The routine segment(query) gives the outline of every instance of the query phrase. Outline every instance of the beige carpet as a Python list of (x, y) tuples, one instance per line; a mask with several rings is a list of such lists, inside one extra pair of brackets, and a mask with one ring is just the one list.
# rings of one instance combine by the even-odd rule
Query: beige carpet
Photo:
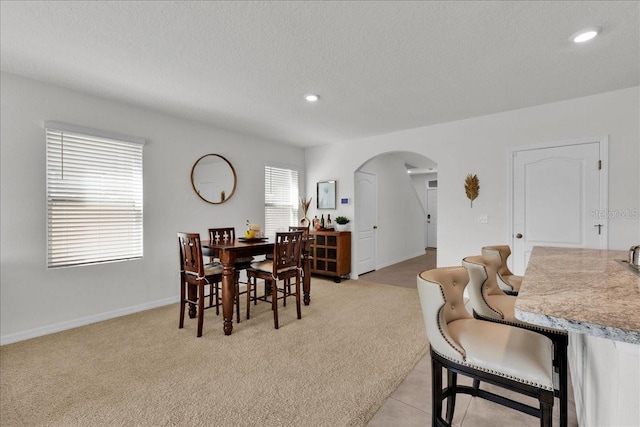
[(0, 347), (0, 424), (4, 426), (364, 426), (427, 351), (428, 345), (416, 290), (359, 281), (344, 281), (339, 284), (313, 277), (310, 306), (303, 306), (303, 320), (295, 319), (295, 304), (280, 310), (280, 330), (274, 330), (270, 305), (261, 302), (252, 312), (252, 318), (235, 325), (233, 336), (223, 336), (221, 319), (211, 309), (205, 312), (204, 335), (200, 339), (195, 337), (196, 319), (187, 319), (185, 329), (179, 330), (177, 304)]
[(381, 283), (417, 289), (417, 285), (416, 278), (419, 273), (425, 270), (436, 268), (436, 262), (437, 250), (434, 248), (429, 248), (425, 250), (425, 254), (366, 274), (360, 276), (360, 279), (372, 282)]

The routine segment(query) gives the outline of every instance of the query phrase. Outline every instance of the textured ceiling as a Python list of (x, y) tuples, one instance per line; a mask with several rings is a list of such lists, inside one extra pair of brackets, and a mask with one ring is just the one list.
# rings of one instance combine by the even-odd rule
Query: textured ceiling
[[(1, 70), (225, 128), (301, 146), (337, 143), (365, 137), (636, 86), (640, 84), (639, 2), (555, 1), (527, 2), (402, 2), (398, 1), (322, 2), (124, 2), (74, 1), (0, 2)], [(590, 26), (603, 26), (603, 33), (591, 43), (576, 45), (568, 40), (575, 31)], [(319, 93), (321, 100), (312, 105), (303, 100), (304, 93)]]

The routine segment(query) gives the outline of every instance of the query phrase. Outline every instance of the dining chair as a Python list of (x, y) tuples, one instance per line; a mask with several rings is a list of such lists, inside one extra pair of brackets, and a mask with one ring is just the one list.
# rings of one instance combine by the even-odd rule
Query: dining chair
[[(312, 259), (310, 252), (308, 249), (308, 245), (307, 241), (309, 238), (310, 232), (310, 228), (307, 226), (289, 226), (288, 231), (301, 231), (303, 240), (301, 252), (301, 262), (304, 262), (305, 259)], [(304, 268), (301, 272), (304, 280), (304, 273), (305, 275)]]
[[(464, 267), (444, 267), (421, 272), (417, 278), (417, 286), (427, 335), (430, 345), (432, 385), (432, 426), (451, 426), (454, 414), (457, 394), (466, 394), (485, 399), (539, 418), (541, 426), (551, 426), (554, 400), (553, 388), (552, 343), (546, 336), (512, 326), (475, 319), (465, 307), (463, 294), (470, 277)], [(498, 393), (457, 383), (457, 374), (471, 378), (475, 382), (480, 380), (507, 390), (534, 398), (538, 401), (538, 407), (523, 403)], [(447, 387), (443, 388), (443, 367), (447, 375)], [(443, 402), (447, 398), (446, 415), (442, 417)]]
[[(266, 259), (262, 261), (252, 263), (251, 267), (247, 269), (248, 280), (247, 297), (247, 309), (246, 318), (250, 319), (250, 312), (251, 300), (255, 304), (260, 300), (271, 302), (273, 312), (275, 329), (279, 329), (278, 310), (278, 300), (282, 299), (285, 307), (287, 296), (295, 295), (297, 312), (297, 318), (301, 319), (300, 292), (302, 273), (301, 253), (303, 242), (303, 231), (276, 232), (273, 254), (273, 259)], [(257, 288), (258, 278), (270, 284), (271, 295), (257, 296)], [(295, 292), (291, 291), (291, 280), (295, 278)], [(279, 280), (283, 283), (282, 287), (278, 287)]]
[[(240, 315), (240, 295), (246, 293), (246, 289), (241, 292), (240, 289), (240, 285), (243, 284), (240, 280), (240, 271), (246, 270), (254, 259), (253, 257), (243, 257), (236, 259), (234, 264), (235, 276), (234, 280), (236, 297), (234, 303), (236, 306), (236, 320), (239, 324), (241, 320)], [(218, 243), (234, 243), (236, 238), (234, 227), (222, 227), (218, 228), (209, 228), (208, 231), (210, 241)]]
[(514, 295), (518, 295), (522, 282), (523, 276), (513, 274), (508, 267), (507, 262), (508, 257), (511, 255), (511, 248), (507, 245), (495, 245), (482, 247), (481, 252), (482, 256), (498, 256), (501, 262), (497, 274), (497, 282), (499, 287), (507, 294)]
[[(560, 426), (565, 427), (568, 421), (568, 362), (567, 358), (568, 338), (567, 331), (533, 324), (522, 321), (515, 316), (515, 310), (516, 296), (505, 294), (497, 283), (497, 271), (500, 266), (500, 261), (495, 255), (487, 256), (480, 255), (463, 258), (462, 265), (467, 269), (469, 277), (468, 293), (474, 316), (479, 319), (508, 325), (532, 331), (548, 337), (552, 341), (553, 347), (553, 365), (555, 374), (554, 381), (554, 393), (560, 402)], [(473, 385), (478, 387), (478, 382)]]
[(301, 226), (289, 226), (288, 231), (301, 231), (302, 233), (302, 237), (303, 239), (307, 239), (309, 236), (309, 227)]
[[(202, 337), (204, 310), (212, 307), (216, 307), (216, 314), (219, 314), (220, 298), (220, 284), (222, 280), (223, 267), (219, 262), (204, 264), (200, 237), (199, 233), (191, 233), (177, 232), (180, 260), (180, 310), (179, 329), (184, 327), (185, 306), (189, 304), (189, 314), (190, 318), (197, 316), (197, 337)], [(209, 304), (205, 305), (205, 297), (209, 296)], [(205, 294), (205, 287), (209, 287), (209, 294)]]

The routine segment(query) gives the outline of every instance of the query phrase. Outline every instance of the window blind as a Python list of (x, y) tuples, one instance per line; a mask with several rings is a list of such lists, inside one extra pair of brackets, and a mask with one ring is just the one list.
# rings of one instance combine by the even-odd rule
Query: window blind
[(47, 243), (48, 267), (74, 266), (139, 258), (143, 256), (143, 207), (142, 152), (144, 141), (133, 138), (129, 140), (105, 136), (101, 131), (78, 130), (73, 126), (49, 122), (45, 124), (46, 132), (47, 229), (48, 236)]
[(299, 174), (297, 170), (271, 166), (265, 166), (265, 235), (272, 235), (279, 231), (288, 231), (288, 227), (292, 225), (297, 225), (298, 219), (299, 197)]

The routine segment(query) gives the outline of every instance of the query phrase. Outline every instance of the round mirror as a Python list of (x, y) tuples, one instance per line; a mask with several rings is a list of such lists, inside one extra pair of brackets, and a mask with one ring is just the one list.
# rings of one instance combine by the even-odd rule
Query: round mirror
[(232, 197), (235, 191), (237, 178), (235, 170), (229, 161), (223, 156), (216, 154), (208, 154), (199, 158), (195, 163), (191, 171), (191, 182), (194, 190), (202, 200), (212, 204), (220, 204), (225, 202)]

